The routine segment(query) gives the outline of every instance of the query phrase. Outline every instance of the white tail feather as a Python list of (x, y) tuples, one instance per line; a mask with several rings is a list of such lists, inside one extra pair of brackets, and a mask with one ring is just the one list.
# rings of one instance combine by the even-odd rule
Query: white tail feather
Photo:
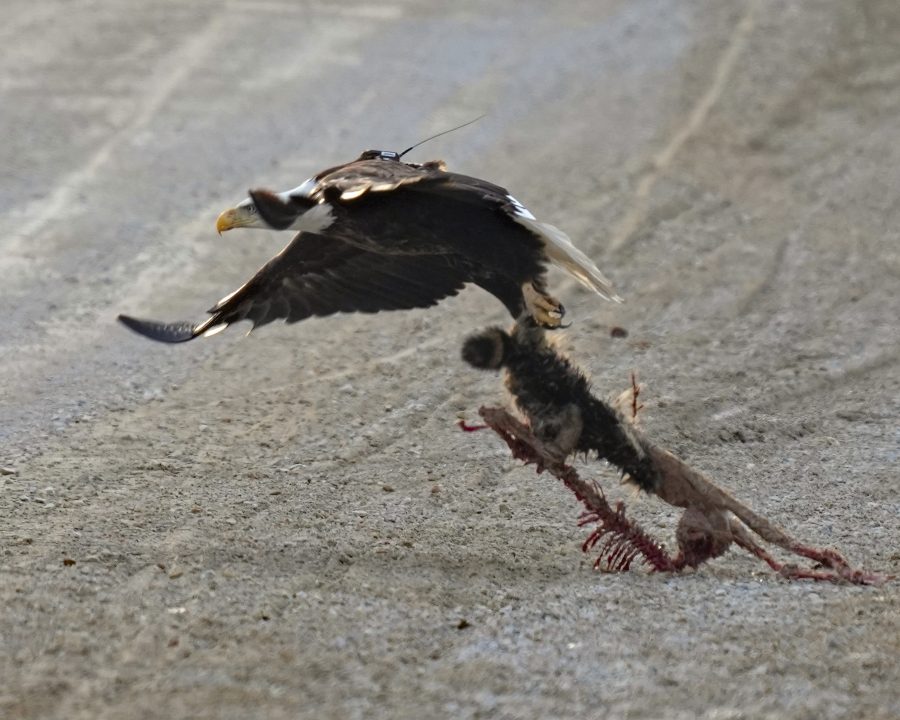
[(565, 233), (553, 226), (516, 213), (514, 219), (537, 235), (543, 240), (547, 255), (551, 261), (589, 289), (609, 300), (622, 303), (622, 299), (615, 291), (611, 283), (588, 257), (574, 245)]

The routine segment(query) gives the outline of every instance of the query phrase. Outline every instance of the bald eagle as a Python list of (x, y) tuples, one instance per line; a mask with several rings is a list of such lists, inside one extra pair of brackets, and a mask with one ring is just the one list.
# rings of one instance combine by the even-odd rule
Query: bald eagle
[(158, 341), (176, 343), (217, 332), (238, 321), (249, 318), (254, 328), (282, 318), (289, 323), (339, 312), (373, 312), (427, 307), (459, 292), (466, 283), (474, 283), (497, 297), (515, 319), (526, 311), (544, 328), (560, 327), (565, 308), (546, 291), (547, 263), (555, 263), (588, 288), (607, 299), (621, 301), (595, 264), (557, 228), (540, 222), (504, 188), (476, 178), (450, 172), (441, 160), (417, 164), (403, 162), (395, 151), (366, 151), (355, 161), (327, 169), (292, 190), (279, 193), (263, 190), (251, 190), (248, 198), (219, 216), (216, 227), (220, 233), (235, 228), (262, 228), (297, 231), (291, 242), (242, 286), (215, 304), (204, 321), (165, 323), (119, 315), (120, 321), (136, 332)]

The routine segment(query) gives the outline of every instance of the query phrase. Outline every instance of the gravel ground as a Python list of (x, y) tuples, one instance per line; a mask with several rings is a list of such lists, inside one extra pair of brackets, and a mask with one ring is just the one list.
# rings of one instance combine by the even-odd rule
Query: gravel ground
[[(117, 312), (174, 318), (194, 316), (243, 280), (285, 240), (263, 232), (215, 236), (214, 217), (252, 186), (285, 188), (368, 147), (397, 148), (487, 111), (487, 119), (416, 150), (415, 160), (444, 157), (452, 168), (506, 185), (542, 219), (563, 227), (614, 280), (627, 304), (601, 303), (555, 273), (551, 281), (575, 323), (564, 337), (603, 395), (616, 396), (635, 369), (645, 386), (647, 432), (810, 544), (836, 547), (866, 568), (900, 574), (898, 467), (900, 400), (900, 8), (895, 0), (693, 3), (668, 0), (541, 2), (314, 2), (185, 0), (155, 3), (6, 0), (0, 55), (0, 303), (12, 327), (0, 339), (0, 467), (0, 625), (0, 716), (7, 718), (895, 718), (900, 716), (900, 596), (895, 582), (876, 589), (784, 581), (738, 551), (682, 577), (595, 573), (579, 550), (578, 506), (561, 486), (513, 462), (496, 437), (458, 432), (453, 422), (486, 402), (504, 402), (499, 378), (463, 366), (457, 352), (468, 332), (506, 320), (501, 306), (477, 288), (428, 311), (314, 320), (172, 347), (149, 343), (114, 325)], [(676, 515), (597, 465), (588, 468), (651, 531), (671, 545)], [(627, 339), (611, 339), (610, 326), (627, 327)]]

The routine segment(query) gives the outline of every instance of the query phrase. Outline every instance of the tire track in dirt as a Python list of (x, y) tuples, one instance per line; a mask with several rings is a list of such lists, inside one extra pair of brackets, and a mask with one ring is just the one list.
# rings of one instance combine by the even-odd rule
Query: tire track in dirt
[(629, 210), (613, 232), (606, 248), (607, 256), (614, 256), (631, 238), (644, 220), (647, 210), (647, 203), (655, 185), (668, 171), (676, 157), (688, 141), (700, 132), (710, 111), (726, 89), (737, 62), (746, 47), (747, 41), (755, 26), (762, 0), (748, 0), (745, 11), (736, 25), (726, 48), (715, 65), (710, 84), (698, 100), (685, 120), (669, 138), (661, 150), (652, 156), (650, 169), (639, 180), (630, 202)]

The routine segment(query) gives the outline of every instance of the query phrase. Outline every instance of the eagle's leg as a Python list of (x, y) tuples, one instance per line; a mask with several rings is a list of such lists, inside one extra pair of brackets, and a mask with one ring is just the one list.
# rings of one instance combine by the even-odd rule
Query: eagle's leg
[(543, 276), (522, 283), (508, 278), (496, 275), (486, 275), (472, 279), (474, 283), (500, 299), (516, 321), (526, 312), (531, 316), (536, 324), (545, 329), (553, 329), (561, 327), (565, 310), (562, 304), (546, 292)]
[(531, 282), (522, 283), (522, 294), (528, 311), (537, 324), (548, 329), (560, 328), (562, 319), (565, 314), (564, 305)]

